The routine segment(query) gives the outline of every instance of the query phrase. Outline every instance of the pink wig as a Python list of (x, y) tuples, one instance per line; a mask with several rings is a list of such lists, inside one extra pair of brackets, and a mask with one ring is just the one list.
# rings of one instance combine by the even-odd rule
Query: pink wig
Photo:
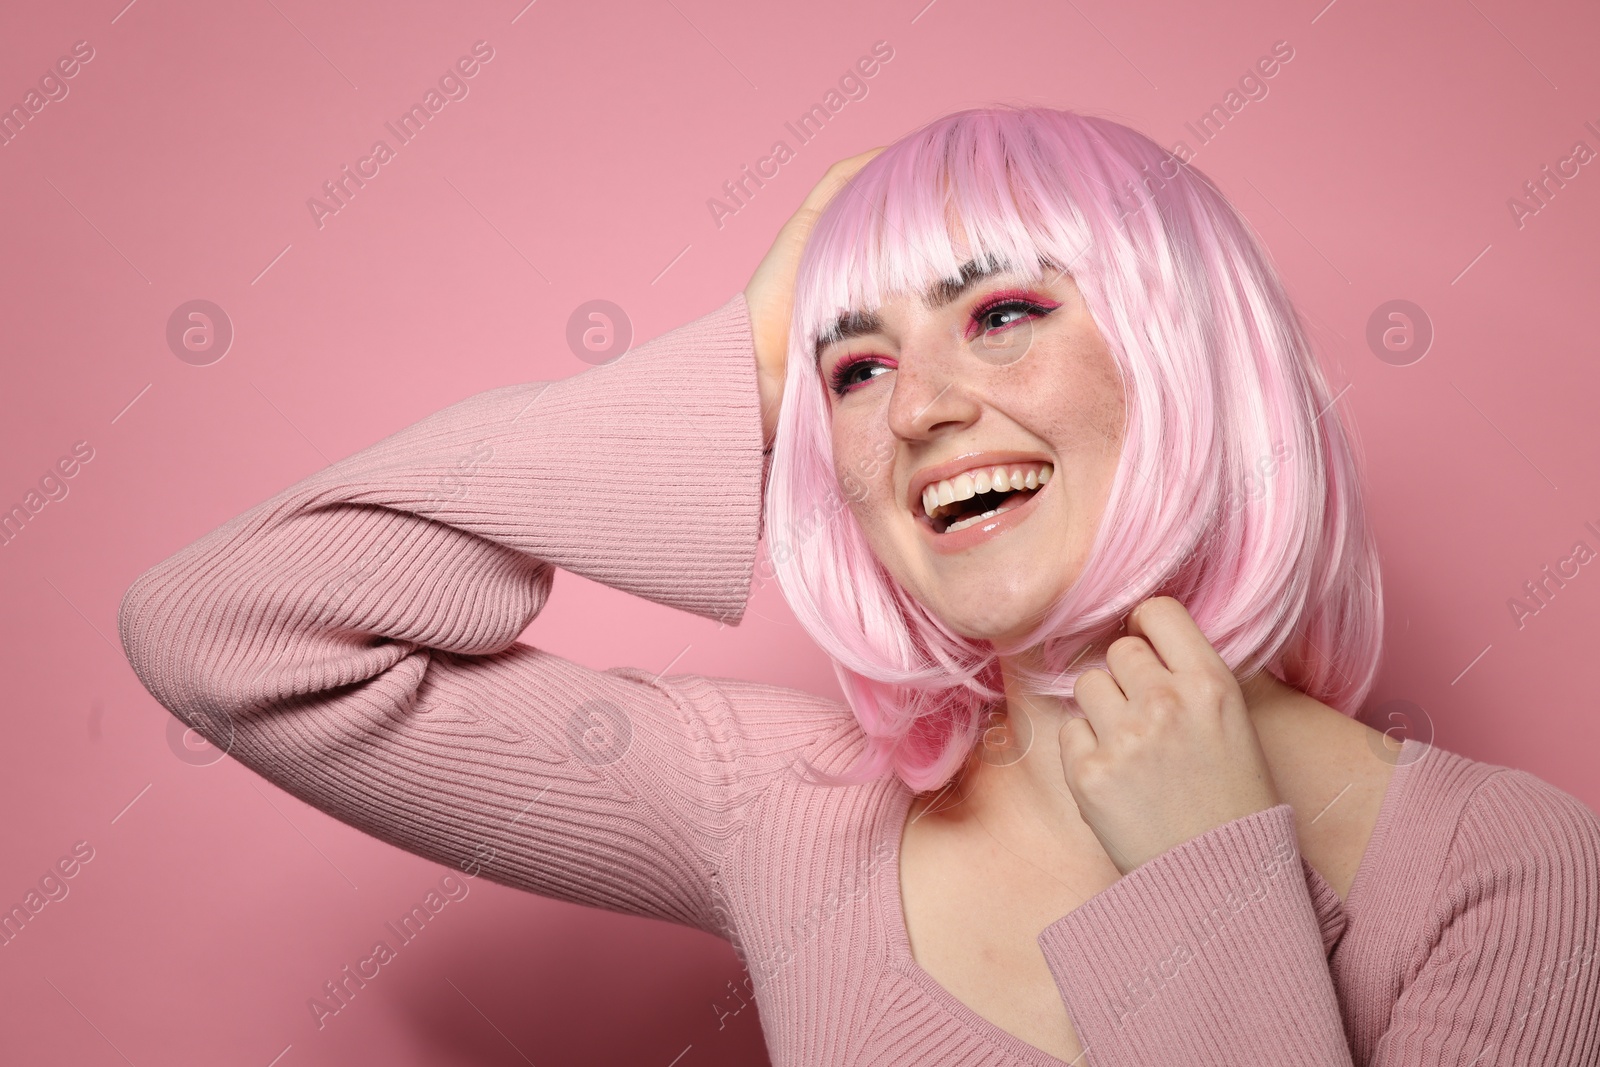
[[(1151, 595), (1180, 599), (1237, 678), (1262, 670), (1352, 716), (1376, 679), (1383, 613), (1376, 547), (1366, 520), (1354, 450), (1299, 318), (1248, 226), (1207, 177), (1136, 131), (1108, 120), (1047, 108), (990, 107), (943, 116), (900, 139), (863, 167), (820, 215), (799, 266), (785, 387), (766, 499), (769, 552), (781, 587), (799, 621), (833, 660), (841, 686), (870, 742), (860, 761), (834, 783), (861, 782), (893, 771), (912, 790), (937, 789), (961, 769), (981, 733), (986, 711), (1003, 697), (997, 654), (1034, 649), (1043, 668), (1018, 675), (1026, 690), (1070, 699), (1077, 676), (1098, 665), (1129, 610)], [(971, 257), (986, 265), (1056, 265), (1070, 272), (1116, 361), (1127, 401), (1120, 461), (1083, 574), (1020, 645), (1005, 649), (959, 636), (908, 594), (876, 560), (847, 503), (863, 486), (834, 465), (827, 389), (813, 367), (817, 338), (844, 312), (876, 310), (891, 295), (922, 292), (935, 280), (960, 278), (950, 219), (959, 220)]]

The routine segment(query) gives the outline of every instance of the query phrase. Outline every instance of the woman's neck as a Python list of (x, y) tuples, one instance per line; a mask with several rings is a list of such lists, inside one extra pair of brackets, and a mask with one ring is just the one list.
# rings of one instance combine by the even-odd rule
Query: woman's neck
[[(962, 769), (942, 791), (921, 801), (921, 812), (951, 820), (1006, 818), (1020, 809), (1038, 813), (1049, 826), (1074, 828), (1089, 833), (1065, 780), (1058, 736), (1063, 725), (1078, 713), (1069, 700), (1025, 692), (1015, 684), (1011, 673), (1005, 670), (1006, 699), (991, 712), (980, 737)], [(1266, 670), (1240, 684), (1253, 720), (1261, 730), (1274, 730), (1305, 695), (1284, 684)]]

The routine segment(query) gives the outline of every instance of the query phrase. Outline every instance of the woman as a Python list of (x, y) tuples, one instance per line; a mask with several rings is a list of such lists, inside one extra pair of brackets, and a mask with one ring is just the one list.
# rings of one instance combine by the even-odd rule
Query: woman
[[(1235, 213), (1202, 176), (1124, 126), (1054, 110), (994, 108), (958, 113), (833, 168), (786, 227), (742, 294), (620, 359), (557, 382), (509, 385), (458, 402), (284, 491), (142, 575), (124, 597), (119, 626), (132, 666), (155, 698), (232, 755), (318, 808), (411, 852), (550, 897), (688, 924), (730, 940), (747, 968), (774, 1064), (1593, 1064), (1600, 1053), (1600, 820), (1578, 800), (1531, 775), (1407, 741), (1398, 751), (1353, 718), (1378, 669), (1380, 585), (1348, 443), (1284, 292)], [(849, 705), (752, 681), (583, 667), (518, 642), (561, 568), (708, 618), (740, 621), (762, 533), (795, 614), (836, 662)]]

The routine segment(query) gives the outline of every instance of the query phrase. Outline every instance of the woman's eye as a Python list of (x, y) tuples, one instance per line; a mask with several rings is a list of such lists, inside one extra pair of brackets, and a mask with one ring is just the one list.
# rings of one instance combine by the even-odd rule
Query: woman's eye
[(1046, 314), (1052, 309), (1031, 302), (1018, 300), (1009, 300), (981, 309), (974, 317), (984, 332), (1002, 330), (1029, 316)]
[(1015, 315), (1020, 317), (1026, 313), (1022, 309), (1014, 307), (1008, 307), (999, 309), (992, 309), (984, 315), (988, 328), (999, 328), (1009, 324), (1014, 319), (1009, 319), (1008, 316)]
[[(972, 321), (978, 327), (977, 334), (986, 336), (1008, 330), (1021, 321), (1047, 315), (1061, 305), (1053, 303), (1046, 304), (1031, 300), (1012, 297), (996, 299), (972, 312)], [(846, 356), (837, 363), (828, 378), (828, 383), (835, 395), (841, 397), (877, 375), (873, 371), (893, 369), (893, 364), (868, 356)]]
[(835, 394), (841, 396), (874, 375), (859, 373), (874, 368), (887, 369), (882, 362), (866, 358), (842, 361), (834, 370), (831, 376), (830, 384)]

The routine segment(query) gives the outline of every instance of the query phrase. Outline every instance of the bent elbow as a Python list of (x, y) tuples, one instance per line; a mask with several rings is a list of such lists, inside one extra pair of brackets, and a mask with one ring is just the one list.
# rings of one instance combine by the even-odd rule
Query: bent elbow
[(202, 613), (205, 599), (187, 569), (176, 565), (177, 556), (143, 572), (125, 591), (118, 608), (117, 625), (123, 651), (136, 677), (156, 701), (191, 726), (217, 714), (228, 716), (238, 710), (239, 700), (230, 697), (222, 683), (217, 628), (207, 625)]

